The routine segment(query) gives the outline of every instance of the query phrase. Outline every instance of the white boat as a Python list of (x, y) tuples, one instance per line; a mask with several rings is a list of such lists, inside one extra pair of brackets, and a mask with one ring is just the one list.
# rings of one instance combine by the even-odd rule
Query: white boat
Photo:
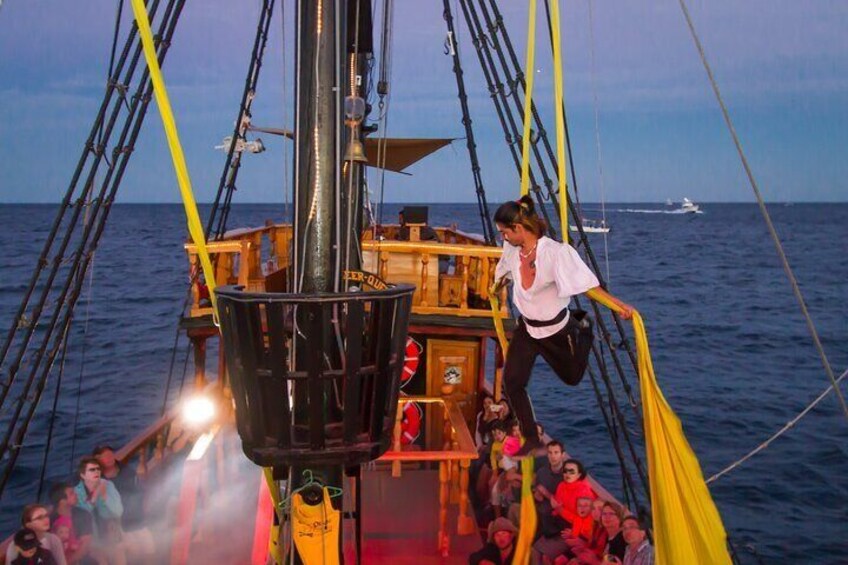
[[(582, 220), (582, 228), (585, 233), (610, 233), (610, 227), (606, 224), (605, 220), (599, 220), (585, 219)], [(569, 224), (569, 227), (571, 232), (578, 232), (578, 226)]]
[(699, 205), (696, 204), (689, 199), (684, 197), (679, 210), (684, 213), (699, 213)]

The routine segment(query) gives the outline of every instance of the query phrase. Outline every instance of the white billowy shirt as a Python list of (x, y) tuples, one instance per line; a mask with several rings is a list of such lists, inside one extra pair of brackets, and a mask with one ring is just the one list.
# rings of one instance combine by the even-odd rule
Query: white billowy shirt
[[(569, 305), (572, 296), (583, 293), (592, 288), (599, 286), (599, 281), (572, 246), (555, 241), (547, 237), (543, 237), (538, 240), (536, 250), (536, 275), (533, 284), (526, 290), (521, 283), (519, 248), (504, 242), (502, 258), (496, 266), (495, 279), (499, 280), (506, 275), (513, 279), (513, 302), (523, 317), (537, 321), (546, 321), (554, 318)], [(567, 315), (561, 322), (550, 326), (540, 327), (526, 326), (529, 335), (537, 340), (548, 337), (560, 331), (568, 321)]]

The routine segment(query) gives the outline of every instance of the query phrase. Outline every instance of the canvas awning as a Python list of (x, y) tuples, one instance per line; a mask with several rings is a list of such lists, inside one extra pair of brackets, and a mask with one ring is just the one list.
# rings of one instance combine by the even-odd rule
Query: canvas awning
[[(373, 167), (379, 167), (378, 157), (382, 157), (383, 163), (383, 168), (390, 171), (402, 173), (408, 167), (452, 142), (456, 138), (366, 138), (364, 143), (365, 153), (368, 160), (367, 165)], [(285, 129), (250, 126), (248, 130), (282, 136), (293, 140), (293, 131)], [(384, 143), (385, 155), (379, 155), (380, 147)]]

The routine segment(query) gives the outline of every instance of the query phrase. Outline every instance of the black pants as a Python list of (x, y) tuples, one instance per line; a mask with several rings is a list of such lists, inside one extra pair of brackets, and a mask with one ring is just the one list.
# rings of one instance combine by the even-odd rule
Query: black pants
[[(543, 339), (535, 339), (528, 334), (524, 320), (519, 320), (509, 345), (503, 375), (506, 393), (518, 420), (524, 437), (530, 439), (537, 438), (535, 419), (527, 388), (536, 358), (540, 354), (561, 380), (570, 385), (576, 385), (581, 379), (588, 360), (588, 351), (584, 343), (575, 344), (573, 338), (569, 340), (569, 332), (577, 322), (572, 314), (566, 325), (557, 333)], [(587, 345), (591, 349), (591, 336)]]

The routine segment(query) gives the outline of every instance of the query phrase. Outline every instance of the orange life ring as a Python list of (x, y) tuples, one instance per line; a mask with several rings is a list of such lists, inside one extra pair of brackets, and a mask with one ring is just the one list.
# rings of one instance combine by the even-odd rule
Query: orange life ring
[(423, 414), (419, 405), (413, 402), (409, 402), (404, 405), (401, 424), (401, 445), (409, 445), (415, 442), (420, 435), (421, 427), (421, 422)]
[(401, 384), (402, 386), (408, 382), (416, 374), (420, 360), (420, 354), (422, 349), (419, 343), (411, 337), (408, 336), (406, 344), (403, 369), (401, 375)]

